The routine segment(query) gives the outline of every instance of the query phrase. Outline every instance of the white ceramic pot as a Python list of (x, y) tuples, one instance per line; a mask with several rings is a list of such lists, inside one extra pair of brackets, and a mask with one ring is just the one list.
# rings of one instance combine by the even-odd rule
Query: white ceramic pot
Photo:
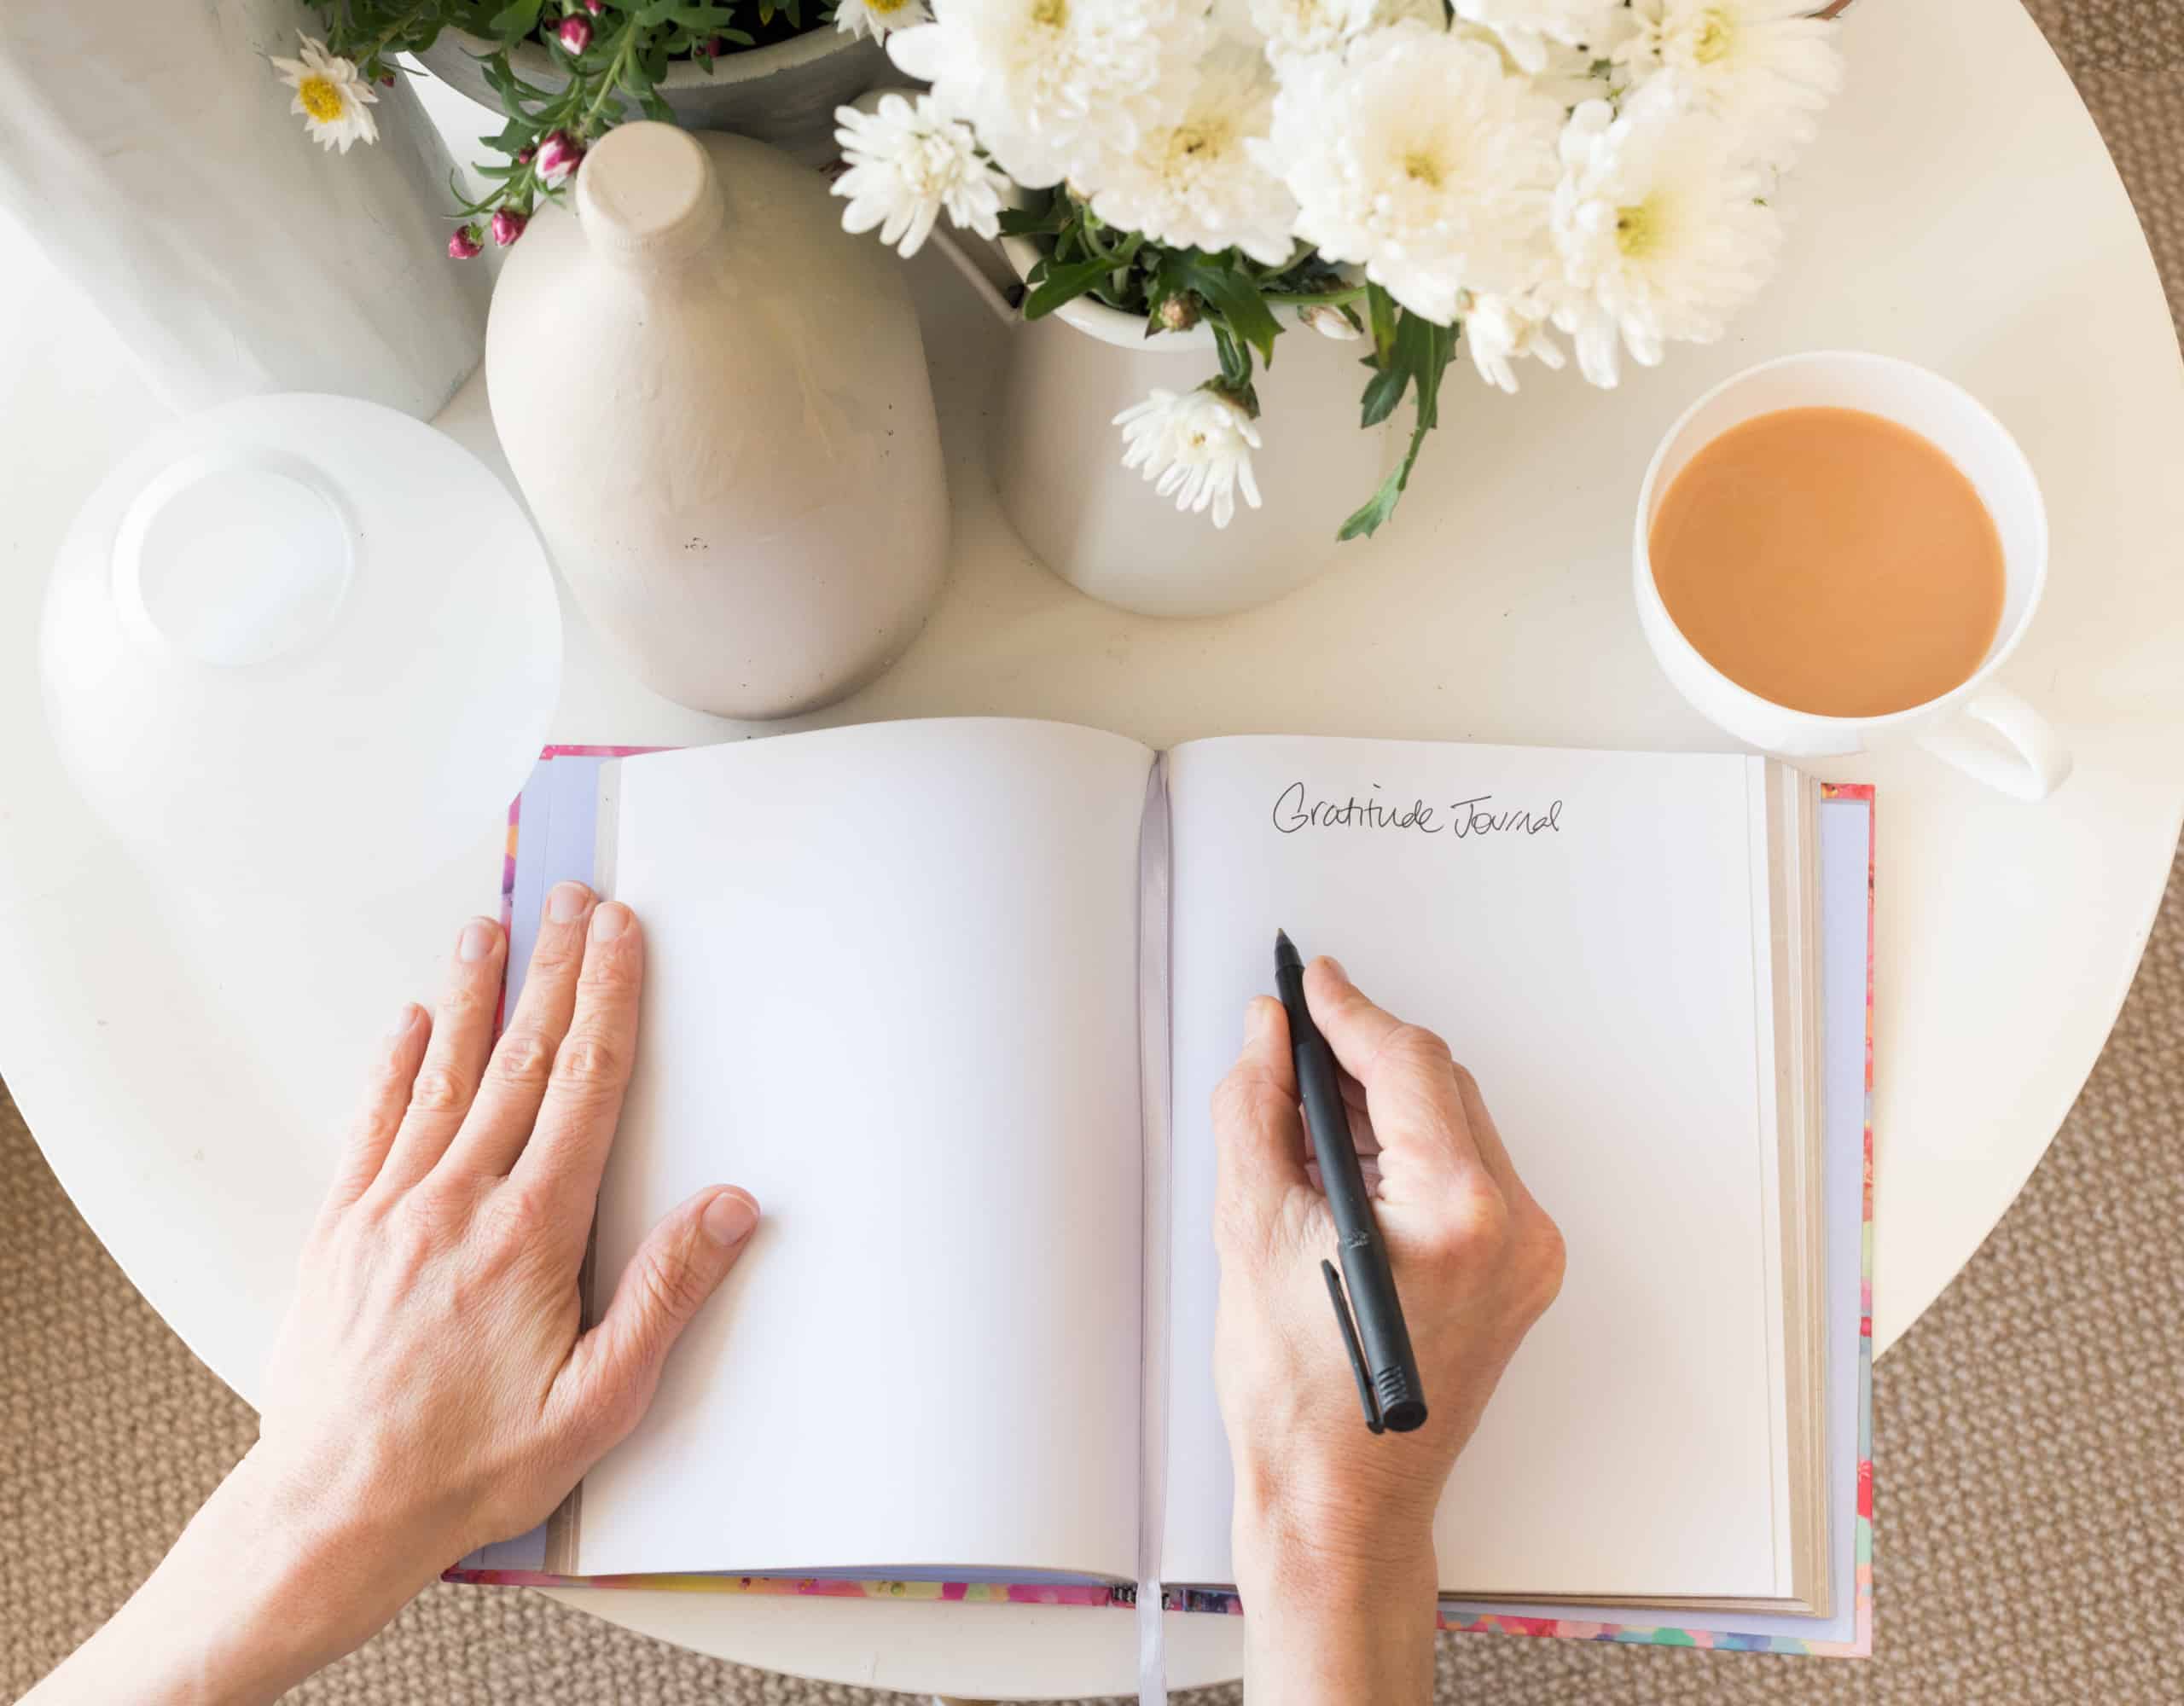
[[(892, 73), (884, 49), (876, 38), (854, 37), (825, 24), (789, 39), (725, 55), (706, 65), (685, 60), (671, 64), (658, 89), (680, 124), (693, 129), (724, 131), (772, 143), (807, 165), (820, 166), (835, 158), (833, 113)], [(417, 57), (435, 76), (497, 113), (502, 110), (500, 97), (485, 81), (481, 61), (500, 49), (497, 42), (450, 27)], [(566, 85), (566, 74), (542, 44), (526, 41), (508, 51), (510, 69), (533, 88), (557, 91)]]
[(168, 405), (186, 413), (264, 392), (324, 392), (363, 397), (422, 418), (433, 415), (476, 367), (484, 339), (487, 279), (445, 258), (450, 156), (405, 81), (377, 90), (378, 142), (329, 154), (311, 139), (267, 57), (296, 55), (299, 30), (323, 33), (319, 19), (297, 0), (205, 0), (122, 16), (80, 0), (8, 0), (0, 29), (0, 200), (91, 298)]
[(747, 139), (642, 121), (613, 130), (585, 157), (569, 211), (549, 204), (508, 254), (492, 304), (485, 360), (495, 427), (557, 562), (585, 612), (647, 685), (675, 701), (726, 717), (774, 718), (811, 709), (854, 689), (893, 659), (921, 628), (944, 577), (950, 519), (943, 463), (919, 328), (900, 270), (880, 244), (845, 235), (825, 180), (773, 148)]
[[(1123, 440), (1112, 419), (1155, 387), (1187, 392), (1218, 372), (1209, 328), (1146, 335), (1143, 321), (1082, 298), (1041, 320), (1019, 325), (1013, 335), (991, 454), (1000, 504), (1025, 543), (1054, 573), (1095, 597), (1140, 613), (1170, 617), (1219, 616), (1271, 601), (1368, 547), (1366, 541), (1337, 543), (1338, 528), (1373, 492), (1393, 462), (1398, 444), (1391, 426), (1361, 431), (1357, 424), (1364, 343), (1334, 341), (1294, 325), (1276, 343), (1275, 362), (1255, 375), (1263, 447), (1252, 456), (1263, 508), (1238, 507), (1229, 526), (1217, 530), (1207, 515), (1182, 514), (1136, 471), (1122, 466)], [(1029, 241), (1008, 238), (1002, 245), (1020, 278), (1037, 258)]]

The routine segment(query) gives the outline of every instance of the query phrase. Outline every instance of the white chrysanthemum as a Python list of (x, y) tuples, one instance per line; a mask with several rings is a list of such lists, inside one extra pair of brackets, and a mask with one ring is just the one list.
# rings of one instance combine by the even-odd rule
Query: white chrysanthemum
[(849, 199), (842, 217), (845, 230), (857, 234), (880, 225), (880, 240), (909, 258), (921, 247), (944, 208), (956, 224), (989, 239), (996, 235), (1006, 178), (981, 158), (969, 126), (941, 114), (930, 95), (918, 96), (915, 107), (901, 95), (889, 94), (870, 114), (851, 107), (837, 107), (835, 139), (850, 168), (832, 186), (832, 194)]
[[(1247, 0), (1247, 15), (1242, 32), (1259, 40), (1269, 59), (1276, 62), (1287, 55), (1335, 51), (1368, 30), (1411, 18), (1439, 26), (1444, 17), (1440, 0)], [(1225, 9), (1217, 0), (1217, 15)]]
[(1694, 95), (1727, 123), (1748, 149), (1773, 165), (1786, 165), (1814, 134), (1818, 113), (1841, 86), (1844, 66), (1833, 42), (1834, 24), (1809, 16), (1810, 0), (1633, 0), (1629, 13), (1634, 32), (1613, 50), (1614, 59), (1640, 78), (1661, 70), (1676, 73)]
[(922, 0), (836, 0), (833, 15), (838, 32), (847, 32), (854, 38), (871, 37), (881, 39), (895, 31), (932, 22), (932, 15)]
[(1112, 422), (1124, 429), (1125, 467), (1140, 468), (1162, 496), (1174, 496), (1178, 511), (1202, 514), (1210, 508), (1215, 526), (1225, 528), (1233, 517), (1238, 490), (1254, 509), (1262, 503), (1252, 467), (1250, 452), (1262, 444), (1258, 430), (1242, 406), (1211, 389), (1202, 387), (1180, 395), (1156, 387), (1145, 401), (1117, 415)]
[(1246, 150), (1246, 139), (1265, 135), (1270, 118), (1275, 82), (1263, 57), (1239, 44), (1217, 44), (1202, 65), (1188, 104), (1176, 123), (1144, 131), (1135, 150), (1107, 161), (1101, 186), (1091, 200), (1094, 211), (1108, 224), (1172, 247), (1217, 251), (1234, 247), (1266, 266), (1283, 266), (1294, 252), (1296, 201), (1284, 185)]
[(1594, 384), (1609, 387), (1617, 383), (1618, 342), (1642, 365), (1658, 364), (1668, 341), (1705, 343), (1719, 338), (1734, 312), (1764, 282), (1780, 247), (1780, 225), (1774, 210), (1756, 200), (1753, 171), (1739, 155), (1729, 128), (1683, 91), (1672, 74), (1653, 78), (1625, 101), (1619, 117), (1603, 102), (1587, 102), (1571, 115), (1560, 146), (1566, 171), (1554, 197), (1554, 234), (1564, 275), (1554, 323), (1575, 337), (1581, 368)]
[(972, 123), (985, 151), (1019, 184), (1034, 189), (1071, 180), (1096, 187), (1104, 160), (1134, 150), (1145, 131), (1173, 121), (1185, 104), (1195, 67), (1211, 40), (1212, 28), (1203, 0), (949, 0), (938, 21), (890, 35), (889, 54), (903, 71), (930, 83), (943, 110)]
[(1547, 333), (1551, 314), (1546, 303), (1534, 294), (1476, 296), (1467, 294), (1460, 305), (1463, 325), (1463, 340), (1483, 380), (1511, 395), (1519, 388), (1513, 363), (1530, 357), (1553, 371), (1565, 366), (1565, 354)]
[(1529, 74), (1544, 71), (1554, 48), (1597, 49), (1604, 55), (1616, 31), (1616, 15), (1624, 9), (1622, 0), (1453, 0), (1457, 17), (1490, 30), (1498, 37), (1516, 65)]
[(295, 92), (291, 111), (305, 118), (307, 132), (328, 151), (337, 147), (345, 154), (354, 142), (375, 142), (378, 136), (375, 118), (367, 109), (379, 97), (351, 61), (330, 53), (321, 40), (301, 35), (299, 60), (269, 55), (270, 63)]
[(1269, 139), (1252, 148), (1287, 185), (1300, 204), (1296, 232), (1330, 262), (1355, 262), (1406, 307), (1443, 325), (1455, 316), (1460, 292), (1497, 293), (1526, 288), (1543, 269), (1560, 109), (1507, 71), (1495, 49), (1414, 23), (1374, 30), (1342, 54), (1294, 58), (1284, 63)]

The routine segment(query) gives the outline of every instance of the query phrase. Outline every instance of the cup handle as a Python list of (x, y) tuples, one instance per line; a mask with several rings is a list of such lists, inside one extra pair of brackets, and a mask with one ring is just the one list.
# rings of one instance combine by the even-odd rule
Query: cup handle
[[(2046, 798), (2068, 779), (2073, 759), (2042, 716), (2017, 694), (1998, 685), (1989, 685), (1973, 696), (1954, 719), (1918, 736), (1921, 746), (1978, 780), (2013, 798), (2032, 802)], [(1999, 754), (1960, 726), (1967, 719), (1994, 729), (2015, 751), (2015, 760)]]

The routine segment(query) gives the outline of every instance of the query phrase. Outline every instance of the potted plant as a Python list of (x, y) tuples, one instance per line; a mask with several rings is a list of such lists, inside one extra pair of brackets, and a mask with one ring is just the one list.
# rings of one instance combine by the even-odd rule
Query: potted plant
[(297, 91), (296, 109), (329, 146), (375, 139), (369, 106), (399, 73), (398, 55), (414, 54), (431, 72), (506, 117), (502, 131), (484, 140), (505, 159), (479, 167), (488, 193), (458, 206), (463, 223), (448, 247), (457, 259), (479, 253), (487, 231), (504, 244), (519, 235), (540, 198), (561, 188), (588, 148), (616, 123), (640, 116), (754, 136), (815, 165), (831, 155), (831, 113), (884, 74), (880, 38), (894, 26), (925, 19), (922, 0), (313, 0), (325, 26), (324, 41), (306, 40), (299, 60), (275, 61)]
[[(1676, 342), (1712, 342), (1769, 275), (1780, 242), (1779, 188), (1841, 78), (1832, 26), (1804, 15), (1806, 0), (932, 0), (936, 20), (890, 35), (890, 56), (931, 90), (841, 112), (845, 224), (913, 251), (938, 221), (1004, 244), (1022, 281), (1025, 321), (1073, 320), (1113, 351), (1100, 363), (1053, 336), (1020, 339), (1008, 386), (1041, 397), (1042, 432), (1083, 438), (1087, 421), (1054, 419), (1066, 389), (1024, 368), (1068, 361), (1103, 409), (1113, 391), (1096, 376), (1159, 356), (1160, 379), (1111, 411), (1126, 466), (1161, 498), (1234, 533), (1264, 504), (1276, 530), (1253, 529), (1250, 552), (1300, 558), (1297, 511), (1314, 509), (1326, 479), (1260, 479), (1281, 433), (1309, 437), (1312, 467), (1334, 467), (1336, 437), (1409, 415), (1399, 454), (1334, 512), (1327, 543), (1369, 536), (1389, 521), (1419, 467), (1461, 339), (1488, 386), (1513, 392), (1525, 362), (1560, 368), (1571, 349), (1584, 379), (1612, 387), (1624, 357), (1651, 366)], [(1182, 576), (1234, 567), (1207, 531), (1170, 543), (1137, 527), (1083, 548), (1053, 537), (1054, 463), (1014, 480), (1002, 448), (1002, 504), (1054, 568), (1097, 591), (1120, 551), (1170, 558)], [(1309, 410), (1281, 398), (1287, 374), (1327, 367), (1321, 339), (1288, 336), (1303, 325), (1351, 344), (1347, 396), (1329, 405), (1319, 372)], [(1234, 608), (1228, 592), (1212, 601), (1116, 599), (1141, 608)], [(1019, 438), (1035, 416), (1003, 408)], [(1086, 517), (1124, 501), (1112, 485)], [(1137, 351), (1112, 348), (1121, 325)]]

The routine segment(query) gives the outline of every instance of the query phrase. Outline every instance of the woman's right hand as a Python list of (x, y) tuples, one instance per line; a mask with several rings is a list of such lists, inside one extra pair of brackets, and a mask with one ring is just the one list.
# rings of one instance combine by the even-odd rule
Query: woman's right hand
[(1413, 1433), (1369, 1436), (1319, 1264), (1337, 1251), (1333, 1214), (1310, 1169), (1284, 1009), (1264, 996), (1251, 1004), (1243, 1053), (1216, 1094), (1213, 1114), (1220, 1168), (1215, 1235), (1223, 1268), (1216, 1349), (1218, 1390), (1236, 1475), (1234, 1555), (1246, 1616), (1251, 1704), (1341, 1699), (1393, 1703), (1430, 1699), (1437, 1587), (1432, 1523), (1446, 1478), (1513, 1354), (1560, 1289), (1565, 1258), (1559, 1229), (1522, 1184), (1475, 1082), (1440, 1038), (1374, 1006), (1332, 959), (1309, 966), (1304, 986), (1312, 1013), (1344, 1071), (1361, 1151), (1378, 1150), (1377, 1210), (1430, 1408), (1426, 1425)]

